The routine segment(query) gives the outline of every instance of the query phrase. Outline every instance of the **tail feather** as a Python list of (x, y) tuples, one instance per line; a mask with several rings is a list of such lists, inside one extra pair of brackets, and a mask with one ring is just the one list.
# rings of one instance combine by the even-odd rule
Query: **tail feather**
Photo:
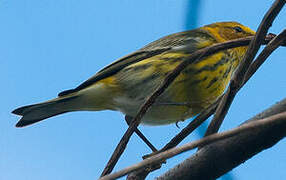
[(71, 89), (63, 91), (58, 94), (59, 97), (62, 96), (68, 95), (77, 91), (76, 89)]
[(58, 98), (57, 98), (53, 100), (42, 103), (21, 107), (11, 112), (18, 115), (21, 115), (22, 117), (18, 123), (17, 122), (16, 127), (23, 127), (40, 121), (50, 117), (75, 110), (75, 108), (73, 108), (75, 103), (73, 101), (78, 97), (76, 96), (70, 96), (72, 97)]

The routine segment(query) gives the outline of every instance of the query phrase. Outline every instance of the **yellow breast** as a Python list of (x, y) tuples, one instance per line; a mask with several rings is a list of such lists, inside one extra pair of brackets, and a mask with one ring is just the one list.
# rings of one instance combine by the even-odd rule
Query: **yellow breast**
[[(157, 100), (150, 110), (146, 114), (143, 119), (143, 123), (150, 124), (167, 124), (173, 122), (184, 120), (195, 115), (212, 103), (223, 93), (230, 79), (232, 74), (237, 66), (240, 59), (235, 51), (224, 51), (208, 57), (190, 65), (186, 68), (166, 90)], [(116, 74), (112, 83), (116, 90), (112, 97), (112, 101), (113, 107), (110, 109), (116, 109), (130, 116), (135, 116), (141, 106), (152, 93), (160, 86), (167, 74), (173, 70), (181, 61), (182, 57), (186, 56), (185, 54), (177, 53), (169, 53), (167, 54), (161, 54), (128, 66)]]

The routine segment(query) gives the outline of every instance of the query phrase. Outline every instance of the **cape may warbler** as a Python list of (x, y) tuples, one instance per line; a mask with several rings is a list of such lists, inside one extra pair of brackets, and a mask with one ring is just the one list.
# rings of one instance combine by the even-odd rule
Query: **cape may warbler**
[[(173, 34), (162, 38), (149, 44), (141, 49), (118, 60), (104, 68), (92, 77), (74, 89), (61, 92), (57, 98), (42, 103), (21, 107), (13, 111), (14, 114), (23, 116), (15, 126), (20, 127), (25, 126), (59, 114), (74, 111), (86, 111), (117, 110), (129, 116), (134, 117), (143, 103), (154, 91), (161, 83), (168, 73), (169, 73), (181, 62), (183, 57), (187, 57), (195, 51), (202, 48), (218, 43), (234, 39), (252, 36), (256, 33), (253, 30), (236, 22), (218, 22), (192, 30)], [(154, 125), (167, 124), (187, 119), (197, 114), (217, 99), (224, 91), (233, 73), (242, 59), (248, 47), (245, 46), (222, 51), (202, 59), (195, 63), (189, 65), (175, 80), (156, 101), (142, 119), (142, 123)]]

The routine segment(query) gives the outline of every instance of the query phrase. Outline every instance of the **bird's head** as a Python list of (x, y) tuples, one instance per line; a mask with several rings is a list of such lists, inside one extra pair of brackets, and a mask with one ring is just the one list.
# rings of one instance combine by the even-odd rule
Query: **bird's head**
[(255, 34), (255, 31), (252, 30), (248, 27), (236, 22), (218, 22), (202, 27), (202, 29), (206, 31), (219, 42), (222, 42), (235, 39), (243, 38), (256, 35)]

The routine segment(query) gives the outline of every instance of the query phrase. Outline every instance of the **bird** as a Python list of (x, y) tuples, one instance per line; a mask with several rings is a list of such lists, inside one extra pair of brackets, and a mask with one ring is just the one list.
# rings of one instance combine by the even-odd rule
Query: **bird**
[[(22, 117), (17, 123), (15, 127), (24, 127), (54, 116), (68, 112), (79, 111), (93, 111), (110, 110), (119, 111), (129, 117), (135, 117), (142, 105), (160, 85), (169, 73), (186, 58), (196, 51), (215, 44), (246, 37), (254, 36), (255, 32), (248, 27), (236, 22), (217, 22), (194, 29), (169, 35), (148, 44), (142, 48), (117, 60), (104, 68), (75, 88), (60, 92), (56, 98), (47, 101), (18, 108), (11, 112)], [(247, 50), (247, 46), (243, 46), (221, 51), (203, 58), (187, 66), (165, 91), (156, 100), (156, 101), (146, 113), (142, 119), (142, 124), (153, 125), (161, 125), (179, 122), (195, 116), (219, 98), (223, 93), (236, 69), (243, 58)]]

